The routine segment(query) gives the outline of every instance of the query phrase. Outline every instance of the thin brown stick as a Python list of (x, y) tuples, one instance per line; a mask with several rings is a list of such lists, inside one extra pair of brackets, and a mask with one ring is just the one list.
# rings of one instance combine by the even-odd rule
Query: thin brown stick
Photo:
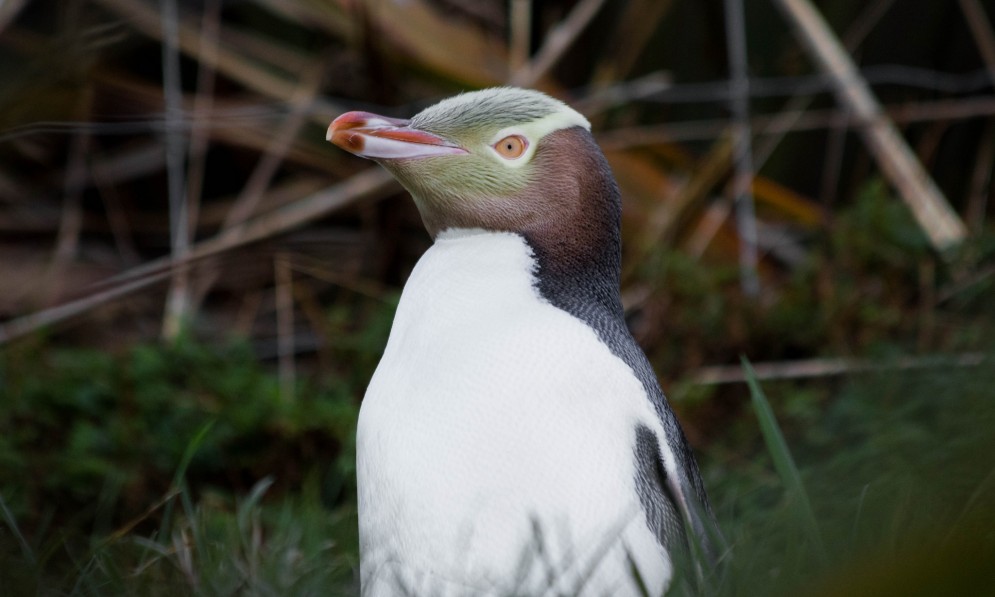
[(606, 0), (580, 0), (573, 8), (568, 16), (548, 33), (544, 43), (534, 56), (532, 60), (511, 75), (509, 82), (512, 85), (529, 87), (534, 85), (547, 74), (556, 65), (579, 35), (588, 25), (604, 4)]
[(7, 25), (14, 21), (26, 3), (26, 0), (9, 0), (4, 2), (0, 2), (0, 32), (6, 29)]
[(244, 224), (227, 230), (195, 246), (189, 257), (178, 263), (165, 258), (154, 260), (98, 283), (96, 287), (108, 284), (112, 285), (185, 263), (209, 257), (286, 231), (363, 199), (374, 199), (382, 197), (398, 188), (395, 180), (381, 168), (368, 168), (353, 177), (312, 195), (281, 207)]
[(94, 183), (99, 185), (99, 181), (120, 183), (151, 174), (160, 170), (164, 164), (164, 155), (160, 142), (156, 141), (130, 146), (125, 150), (112, 153), (108, 152), (100, 156), (95, 156), (90, 167), (90, 173)]
[[(719, 139), (728, 129), (728, 119), (706, 119), (661, 125), (647, 125), (614, 129), (597, 133), (599, 144), (607, 151), (628, 149), (641, 146), (697, 140)], [(904, 124), (945, 120), (961, 120), (982, 117), (995, 116), (995, 96), (922, 102), (885, 107), (884, 110), (889, 120), (897, 124)], [(775, 114), (754, 115), (750, 122), (751, 128), (757, 136), (781, 135), (785, 133), (832, 129), (846, 129), (861, 130), (869, 126), (852, 118), (848, 112), (830, 109), (815, 111), (782, 111)]]
[(95, 168), (91, 168), (91, 176), (95, 187), (104, 205), (110, 230), (122, 262), (128, 265), (133, 265), (142, 261), (132, 239), (132, 230), (118, 193), (116, 185), (103, 178), (103, 174)]
[(532, 0), (511, 0), (510, 7), (509, 29), (510, 34), (509, 45), (509, 67), (512, 73), (522, 69), (528, 61), (531, 53), (532, 7)]
[[(198, 51), (205, 59), (199, 62), (196, 93), (193, 101), (192, 114), (195, 121), (208, 122), (214, 105), (215, 64), (219, 45), (221, 0), (208, 0), (204, 7)], [(188, 173), (186, 183), (186, 216), (183, 222), (188, 237), (194, 237), (200, 217), (201, 198), (206, 171), (206, 154), (210, 139), (210, 129), (206, 126), (195, 126), (191, 128), (188, 150)], [(175, 301), (187, 318), (197, 312), (214, 278), (204, 275), (195, 286), (190, 283), (191, 269), (184, 266), (176, 269), (167, 297), (167, 313), (172, 315), (164, 321), (164, 337), (173, 338), (179, 333), (183, 317), (176, 317), (178, 309), (169, 309)]]
[[(315, 336), (315, 346), (318, 356), (321, 370), (331, 370), (334, 365), (334, 360), (328, 349), (332, 344), (328, 336), (327, 313), (324, 306), (312, 290), (309, 284), (299, 281), (293, 285), (293, 298)], [(294, 272), (298, 271), (297, 263), (292, 263)]]
[(239, 196), (232, 206), (225, 220), (223, 227), (227, 229), (245, 222), (254, 212), (261, 199), (300, 131), (307, 121), (308, 109), (317, 93), (321, 78), (321, 69), (315, 69), (306, 74), (290, 101), (290, 113), (279, 128), (254, 169)]
[[(162, 39), (162, 83), (165, 111), (165, 142), (170, 231), (170, 245), (173, 259), (181, 259), (189, 249), (191, 232), (186, 194), (186, 150), (182, 128), (183, 112), (183, 95), (180, 79), (180, 62), (178, 48), (178, 20), (176, 0), (164, 0), (160, 2)], [(168, 340), (173, 340), (179, 335), (183, 322), (187, 316), (189, 301), (189, 271), (186, 266), (175, 269), (167, 294), (162, 325), (162, 336)]]
[[(658, 202), (649, 215), (648, 220), (636, 244), (633, 256), (628, 260), (629, 266), (623, 269), (622, 280), (629, 280), (633, 275), (637, 264), (642, 262), (662, 242), (673, 236), (681, 219), (692, 207), (701, 203), (707, 195), (728, 173), (728, 168), (731, 163), (733, 143), (727, 133), (715, 141), (705, 156), (699, 161), (690, 178), (672, 195)], [(607, 146), (601, 142), (603, 148)]]
[(731, 128), (733, 148), (733, 179), (730, 188), (734, 205), (739, 249), (740, 283), (744, 295), (756, 298), (760, 292), (760, 283), (757, 271), (758, 258), (757, 249), (757, 224), (751, 187), (754, 175), (752, 148), (753, 142), (749, 124), (749, 82), (745, 19), (742, 0), (724, 0), (731, 94), (730, 105), (733, 116), (733, 122)]
[(0, 324), (0, 345), (50, 326), (67, 321), (79, 315), (167, 279), (172, 274), (170, 269), (154, 272), (144, 277), (114, 286), (106, 290), (94, 293), (61, 305), (44, 309)]
[(854, 21), (843, 35), (842, 40), (844, 46), (849, 52), (854, 52), (862, 43), (895, 2), (895, 0), (878, 0), (875, 2), (865, 7), (863, 11), (856, 17)]
[(627, 2), (612, 34), (610, 46), (614, 51), (604, 53), (593, 69), (592, 83), (596, 89), (604, 88), (610, 83), (627, 77), (661, 21), (673, 4), (673, 0), (632, 0)]
[(839, 186), (839, 180), (843, 165), (844, 152), (846, 145), (846, 128), (835, 128), (828, 131), (828, 139), (826, 145), (825, 159), (822, 168), (820, 190), (819, 197), (823, 206), (830, 210), (835, 201)]
[(125, 523), (124, 525), (116, 529), (99, 544), (102, 546), (107, 546), (128, 536), (141, 523), (146, 520), (158, 510), (182, 493), (182, 489), (174, 487), (155, 503), (147, 508), (142, 514)]
[(80, 315), (92, 309), (145, 288), (167, 277), (174, 268), (231, 250), (282, 233), (361, 200), (380, 198), (398, 189), (394, 180), (386, 171), (379, 168), (369, 168), (323, 191), (274, 211), (193, 246), (184, 258), (177, 260), (166, 258), (151, 261), (112, 278), (96, 286), (103, 289), (61, 305), (19, 317), (0, 324), (0, 345), (38, 330), (43, 327), (54, 325)]
[(376, 281), (358, 279), (354, 276), (348, 276), (329, 271), (325, 262), (302, 255), (296, 258), (293, 264), (295, 271), (305, 274), (322, 281), (331, 283), (361, 295), (383, 302), (388, 289)]
[(290, 256), (284, 252), (280, 252), (274, 257), (275, 275), (275, 298), (277, 318), (277, 350), (279, 367), (280, 397), (285, 402), (291, 402), (294, 398), (295, 376), (294, 325), (293, 277)]
[[(208, 119), (214, 107), (215, 97), (214, 89), (216, 74), (214, 66), (219, 46), (219, 39), (221, 0), (206, 0), (202, 20), (199, 54), (206, 59), (198, 64), (197, 92), (194, 99), (193, 110), (194, 119), (198, 121)], [(188, 153), (189, 166), (187, 184), (188, 218), (190, 230), (195, 231), (200, 217), (201, 198), (206, 171), (206, 155), (210, 140), (209, 127), (194, 126), (191, 132)]]
[(703, 217), (699, 218), (685, 246), (685, 251), (696, 259), (701, 258), (705, 251), (728, 217), (732, 210), (732, 203), (724, 198), (711, 203), (705, 211)]
[[(965, 220), (973, 232), (980, 233), (983, 229), (988, 200), (988, 196), (992, 178), (993, 163), (995, 163), (995, 120), (989, 120), (982, 135), (972, 175), (965, 213)], [(960, 6), (979, 51), (989, 71), (991, 78), (995, 83), (995, 33), (983, 8), (978, 0), (960, 0)]]
[(995, 35), (984, 9), (978, 0), (959, 0), (960, 6), (979, 51), (994, 81), (995, 79)]
[[(990, 362), (991, 357), (982, 353), (967, 353), (948, 357), (910, 357), (902, 358), (890, 363), (866, 360), (841, 358), (825, 358), (752, 364), (758, 380), (780, 380), (812, 378), (845, 375), (887, 370), (907, 370), (940, 367), (976, 367)], [(697, 385), (714, 385), (745, 382), (746, 378), (742, 367), (738, 365), (710, 366), (697, 369), (686, 378), (687, 382)]]
[[(215, 53), (204, 53), (200, 43), (200, 35), (196, 27), (181, 18), (179, 24), (179, 47), (183, 52), (212, 67), (264, 96), (287, 100), (291, 98), (298, 86), (290, 77), (279, 74), (280, 64), (259, 64), (244, 57), (237, 51), (223, 44), (219, 45)], [(154, 39), (161, 39), (158, 15), (155, 9), (145, 3), (134, 0), (95, 0), (110, 10), (128, 18), (130, 23), (138, 30)], [(325, 126), (332, 117), (342, 112), (341, 108), (324, 99), (316, 100), (311, 110), (311, 120)]]
[(243, 337), (250, 337), (252, 332), (253, 325), (255, 321), (261, 306), (263, 298), (263, 294), (261, 290), (255, 290), (242, 297), (242, 302), (237, 311), (232, 329), (236, 335)]
[(965, 212), (965, 220), (974, 232), (979, 233), (983, 230), (989, 197), (993, 180), (993, 168), (995, 168), (995, 119), (989, 119), (981, 136), (970, 183)]
[(669, 238), (673, 233), (680, 218), (691, 206), (699, 202), (726, 176), (731, 159), (733, 143), (727, 134), (718, 138), (704, 158), (700, 160), (691, 178), (681, 187), (677, 193), (665, 202), (661, 202), (658, 209), (654, 211), (646, 227), (639, 246), (643, 252), (648, 252), (663, 239)]
[(594, 123), (602, 121), (600, 117), (607, 110), (613, 107), (628, 104), (646, 98), (651, 97), (673, 87), (671, 75), (662, 71), (654, 71), (643, 76), (611, 85), (595, 85), (593, 89), (583, 97), (572, 102), (573, 107), (585, 114), (592, 123), (594, 129), (600, 128)]
[(937, 301), (936, 278), (936, 260), (931, 256), (927, 256), (919, 262), (919, 287), (917, 327), (917, 349), (923, 351), (933, 345), (933, 338), (936, 326)]
[[(86, 177), (87, 164), (92, 137), (88, 131), (79, 133), (73, 137), (69, 149), (68, 162), (63, 181), (64, 200), (60, 216), (59, 229), (51, 261), (46, 270), (43, 282), (43, 304), (54, 304), (61, 298), (65, 269), (74, 258), (77, 252), (83, 225), (82, 194)], [(93, 95), (91, 87), (83, 95), (83, 100), (79, 109), (82, 114), (89, 110)]]
[(961, 293), (973, 288), (983, 283), (988, 283), (988, 280), (995, 278), (995, 266), (984, 268), (968, 273), (961, 279), (956, 280), (950, 283), (939, 292), (936, 300), (937, 304), (941, 304), (952, 299)]

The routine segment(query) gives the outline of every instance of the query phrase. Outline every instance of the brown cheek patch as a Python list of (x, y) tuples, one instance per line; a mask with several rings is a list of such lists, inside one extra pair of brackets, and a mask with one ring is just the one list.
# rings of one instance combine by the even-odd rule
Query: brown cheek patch
[(579, 255), (612, 237), (608, 231), (618, 226), (619, 211), (618, 192), (608, 164), (590, 134), (581, 128), (572, 128), (551, 133), (541, 140), (532, 165), (533, 178), (523, 190), (515, 195), (493, 198), (475, 197), (449, 202), (443, 206), (445, 213), (437, 213), (429, 206), (425, 215), (436, 230), (452, 227), (473, 227), (522, 233), (556, 253), (574, 252)]
[(620, 250), (620, 195), (607, 161), (586, 129), (575, 128), (555, 132), (544, 138), (537, 154), (537, 171), (548, 173), (542, 180), (530, 186), (520, 202), (534, 207), (541, 216), (525, 226), (522, 231), (538, 253), (545, 255), (546, 267), (562, 275), (571, 275), (595, 267), (600, 269), (617, 267)]

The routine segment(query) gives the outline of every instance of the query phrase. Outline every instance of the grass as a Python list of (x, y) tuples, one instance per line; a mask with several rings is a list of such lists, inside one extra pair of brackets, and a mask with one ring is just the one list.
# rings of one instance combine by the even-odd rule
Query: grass
[[(245, 496), (234, 500), (216, 495), (194, 496), (184, 482), (141, 517), (106, 537), (85, 537), (56, 534), (33, 545), (24, 538), (8, 509), (4, 508), (5, 530), (18, 540), (20, 553), (11, 553), (0, 537), (2, 595), (246, 595), (346, 595), (356, 593), (357, 545), (354, 508), (342, 507), (330, 510), (322, 502), (318, 483), (308, 483), (299, 495), (265, 500), (274, 480), (268, 477), (259, 481)], [(155, 531), (143, 533), (133, 530), (148, 518), (161, 520)], [(175, 515), (161, 514), (176, 506)]]
[[(921, 240), (881, 192), (870, 195), (838, 218), (839, 238), (825, 239), (830, 248), (772, 294), (773, 304), (744, 305), (721, 267), (703, 267), (671, 253), (639, 274), (669, 301), (663, 312), (648, 305), (632, 317), (635, 327), (662, 329), (649, 354), (663, 371), (686, 370), (686, 359), (722, 362), (735, 346), (756, 346), (759, 359), (828, 354), (861, 356), (879, 362), (879, 368), (846, 377), (760, 384), (748, 374), (748, 386), (715, 392), (668, 383), (684, 420), (698, 430), (700, 463), (727, 547), (719, 569), (706, 572), (703, 592), (689, 578), (675, 582), (673, 595), (970, 594), (994, 587), (988, 570), (995, 569), (995, 409), (992, 358), (976, 367), (903, 370), (888, 365), (908, 354), (964, 352), (995, 354), (991, 341), (991, 279), (982, 275), (995, 254), (993, 238), (983, 235), (975, 246), (974, 265), (961, 272), (940, 269), (949, 295), (930, 304), (910, 300), (923, 285)], [(244, 343), (209, 345), (185, 335), (172, 344), (143, 344), (114, 351), (59, 347), (40, 336), (3, 349), (0, 362), (0, 595), (355, 595), (358, 552), (355, 518), (354, 431), (360, 397), (384, 347), (397, 297), (386, 301), (336, 302), (323, 315), (330, 341), (319, 377), (300, 374), (292, 401), (281, 395), (279, 381)]]
[[(298, 365), (320, 361), (325, 377), (299, 383), (294, 402), (281, 399), (278, 383), (245, 345), (208, 346), (185, 337), (172, 344), (97, 350), (159, 329), (161, 305), (152, 293), (113, 314), (79, 318), (58, 340), (92, 347), (66, 350), (36, 335), (0, 353), (0, 595), (353, 594), (357, 551), (352, 435), (360, 396), (381, 353), (400, 282), (426, 241), (407, 197), (338, 210), (313, 232), (332, 243), (274, 239), (273, 251), (294, 264), (293, 297), (325, 345)], [(755, 185), (760, 221), (788, 232), (762, 261), (763, 301), (743, 300), (736, 275), (737, 238), (726, 228), (694, 253), (713, 212), (704, 198), (720, 194), (729, 169), (719, 139), (701, 138), (714, 146), (630, 143), (662, 117), (676, 126), (724, 116), (721, 102), (647, 103), (636, 99), (591, 116), (600, 139), (617, 141), (609, 156), (626, 196), (626, 247), (651, 238), (654, 250), (627, 267), (626, 289), (642, 299), (630, 318), (655, 365), (668, 377), (747, 352), (758, 361), (829, 355), (863, 357), (983, 351), (992, 333), (995, 241), (981, 204), (982, 229), (956, 260), (940, 261), (906, 208), (880, 181), (868, 181), (860, 143), (840, 144), (837, 198), (825, 205), (811, 198), (820, 186), (822, 137), (789, 137), (767, 162)], [(990, 588), (995, 500), (993, 376), (988, 368), (862, 374), (841, 380), (766, 384), (706, 397), (695, 405), (720, 412), (702, 434), (700, 459), (728, 546), (725, 566), (709, 579), (716, 595), (969, 594)], [(149, 2), (106, 1), (74, 4), (71, 19), (59, 3), (26, 3), (21, 18), (4, 27), (5, 86), (0, 91), (5, 185), (31, 203), (8, 202), (9, 231), (4, 317), (18, 317), (70, 298), (91, 282), (159, 257), (170, 240), (162, 158), (162, 24)], [(246, 196), (256, 196), (263, 228), (287, 201), (313, 201), (313, 184), (356, 183), (353, 158), (320, 142), (325, 124), (341, 111), (388, 103), (401, 115), (425, 100), (468, 86), (504, 82), (502, 20), (483, 19), (480, 29), (414, 2), (381, 2), (358, 12), (308, 1), (225, 3), (219, 20), (197, 3), (181, 3), (185, 44), (181, 90), (195, 105), (206, 97), (201, 75), (218, 76), (209, 153), (190, 151), (191, 170), (202, 169), (194, 240), (208, 241)], [(725, 75), (725, 55), (706, 46), (724, 35), (709, 3), (681, 3), (682, 11), (644, 10), (633, 2), (608, 4), (541, 86), (570, 91), (580, 101), (592, 80), (612, 84), (672, 70), (676, 85)], [(214, 289), (205, 286), (202, 333), (213, 334), (259, 309), (251, 341), (273, 344), (272, 254), (242, 249), (223, 256)], [(963, 214), (961, 185), (983, 167), (975, 121), (955, 123), (930, 161), (932, 173)], [(919, 40), (886, 18), (861, 51), (865, 62), (961, 70), (978, 56), (967, 43), (938, 62), (934, 44), (887, 43), (895, 31)], [(798, 75), (797, 45), (767, 42), (750, 50), (757, 76)], [(536, 50), (556, 40), (571, 3), (534, 3)], [(273, 123), (315, 98), (312, 120), (282, 149)], [(700, 191), (663, 237), (651, 234), (663, 204), (680, 203), (688, 188)], [(964, 19), (928, 18), (917, 21), (955, 41), (968, 38)], [(886, 101), (934, 100), (938, 90), (889, 86), (877, 90)], [(790, 35), (774, 19), (754, 18), (761, 38)], [(829, 15), (834, 24), (868, 24), (856, 9)], [(78, 189), (75, 161), (103, 174)], [(317, 91), (296, 73), (325, 73)], [(272, 176), (256, 176), (272, 158), (284, 164)], [(192, 120), (194, 138), (208, 130), (201, 114)], [(119, 167), (123, 156), (135, 157), (140, 169)], [(931, 4), (932, 16), (945, 15), (943, 3)]]
[(750, 392), (752, 405), (768, 452), (774, 464), (776, 470), (785, 488), (786, 501), (796, 507), (798, 523), (805, 531), (808, 541), (813, 545), (821, 563), (825, 566), (827, 557), (824, 542), (800, 474), (768, 401), (756, 378), (756, 375), (749, 361), (743, 356), (742, 362)]
[[(767, 447), (743, 454), (741, 441), (735, 454), (720, 448), (706, 455), (705, 473), (731, 552), (721, 595), (990, 595), (995, 588), (995, 451), (995, 407), (991, 392), (995, 371), (989, 364), (975, 369), (900, 372), (883, 368), (880, 372), (845, 380), (815, 409), (775, 419), (770, 400), (752, 375), (748, 375), (752, 402), (758, 418), (753, 429)], [(792, 393), (802, 393), (807, 403), (814, 397), (788, 384), (773, 385), (779, 402), (789, 404)]]
[[(768, 384), (765, 390), (748, 374), (754, 417), (741, 417), (700, 458), (728, 549), (722, 565), (708, 580), (708, 595), (983, 595), (995, 588), (995, 514), (995, 408), (989, 388), (995, 387), (995, 367), (969, 369), (893, 373), (886, 369), (838, 382), (820, 393), (796, 384)], [(240, 497), (188, 479), (223, 422), (207, 423), (190, 432), (167, 490), (143, 512), (107, 531), (91, 520), (89, 525), (31, 519), (27, 532), (8, 503), (1, 500), (0, 571), (3, 595), (348, 595), (356, 593), (357, 541), (351, 490), (329, 502), (325, 474), (315, 468), (294, 488), (281, 487), (275, 474), (260, 478)], [(676, 583), (673, 595), (696, 594), (687, 583)], [(792, 400), (817, 405), (813, 408), (794, 407)], [(15, 487), (7, 480), (1, 498)]]
[(172, 346), (138, 346), (116, 355), (96, 351), (27, 346), (5, 352), (0, 360), (0, 385), (5, 395), (0, 412), (0, 499), (0, 595), (68, 595), (245, 594), (316, 595), (352, 592), (356, 544), (352, 443), (357, 410), (351, 392), (335, 383), (300, 382), (297, 401), (282, 401), (275, 376), (265, 371), (243, 345), (211, 348), (186, 337)]

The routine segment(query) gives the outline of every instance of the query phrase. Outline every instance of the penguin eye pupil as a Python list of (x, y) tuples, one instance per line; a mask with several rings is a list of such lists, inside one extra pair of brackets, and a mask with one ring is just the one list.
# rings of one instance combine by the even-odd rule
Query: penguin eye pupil
[(495, 151), (502, 157), (509, 160), (517, 159), (523, 155), (528, 147), (528, 143), (527, 139), (520, 135), (510, 135), (497, 142), (494, 146)]

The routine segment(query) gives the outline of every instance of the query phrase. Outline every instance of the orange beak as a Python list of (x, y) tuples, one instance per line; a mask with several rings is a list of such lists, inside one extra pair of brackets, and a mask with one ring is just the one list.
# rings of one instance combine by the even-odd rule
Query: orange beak
[(439, 136), (413, 128), (408, 120), (391, 118), (365, 112), (353, 112), (344, 113), (333, 121), (327, 131), (326, 140), (355, 155), (375, 160), (407, 159), (468, 153), (465, 149)]

